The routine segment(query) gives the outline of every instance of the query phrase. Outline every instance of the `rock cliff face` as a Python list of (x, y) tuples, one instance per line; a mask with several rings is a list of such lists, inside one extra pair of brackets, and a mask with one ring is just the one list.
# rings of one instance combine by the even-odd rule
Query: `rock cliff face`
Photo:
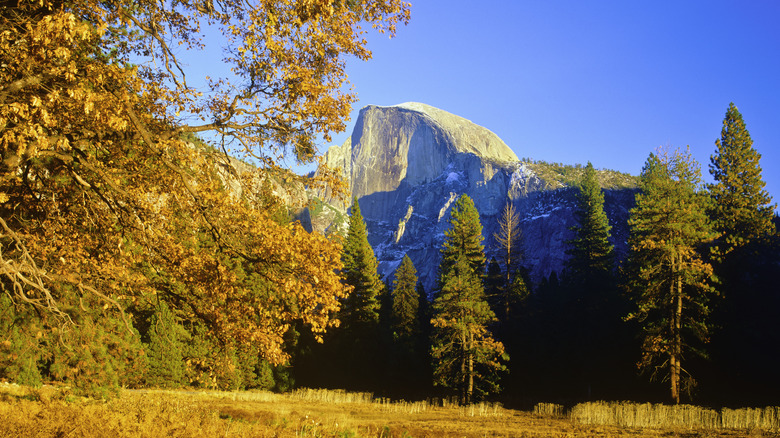
[[(525, 253), (524, 264), (530, 271), (535, 282), (561, 269), (565, 258), (565, 242), (572, 237), (569, 229), (574, 223), (572, 213), (575, 191), (571, 189), (546, 189), (552, 185), (538, 177), (529, 164), (520, 162), (512, 150), (494, 133), (463, 118), (421, 103), (406, 103), (391, 107), (368, 106), (361, 110), (351, 137), (341, 146), (332, 146), (325, 155), (328, 166), (342, 169), (351, 196), (358, 199), (367, 224), (369, 240), (378, 258), (382, 275), (391, 277), (405, 253), (411, 257), (427, 290), (434, 288), (442, 243), (451, 207), (459, 195), (468, 194), (474, 201), (482, 220), (488, 257), (495, 252), (494, 232), (504, 205), (512, 201), (521, 213)], [(634, 195), (620, 190), (607, 193), (607, 212), (613, 227), (613, 234), (619, 251), (625, 250), (625, 223)], [(321, 231), (331, 228), (346, 216), (346, 209), (342, 202), (322, 196), (324, 202), (310, 211), (312, 226)]]

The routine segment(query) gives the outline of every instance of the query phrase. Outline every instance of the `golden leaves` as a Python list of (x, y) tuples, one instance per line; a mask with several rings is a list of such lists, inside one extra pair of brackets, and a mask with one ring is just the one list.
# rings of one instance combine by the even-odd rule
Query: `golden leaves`
[[(355, 97), (346, 91), (345, 56), (370, 57), (361, 27), (370, 22), (393, 31), (396, 22), (408, 20), (408, 4), (395, 0), (364, 0), (359, 2), (299, 1), (282, 0), (252, 3), (221, 2), (210, 8), (180, 2), (164, 10), (159, 2), (140, 0), (129, 10), (121, 3), (73, 0), (63, 9), (39, 11), (34, 3), (22, 1), (0, 28), (0, 45), (4, 65), (0, 74), (0, 210), (19, 241), (13, 243), (8, 232), (0, 236), (3, 260), (27, 268), (41, 287), (16, 290), (34, 301), (49, 292), (53, 305), (100, 307), (111, 299), (138, 304), (161, 295), (177, 304), (179, 312), (205, 321), (213, 334), (227, 341), (254, 345), (272, 362), (284, 361), (283, 336), (292, 322), (303, 322), (319, 335), (338, 321), (333, 318), (348, 290), (339, 280), (341, 245), (321, 235), (306, 232), (299, 223), (279, 224), (269, 211), (279, 206), (248, 177), (239, 180), (240, 194), (226, 191), (227, 179), (216, 170), (215, 154), (188, 146), (178, 138), (182, 132), (212, 131), (233, 139), (271, 172), (282, 158), (291, 155), (304, 163), (318, 159), (313, 138), (343, 129)], [(206, 91), (187, 87), (175, 55), (167, 46), (200, 47), (195, 33), (203, 20), (221, 25), (231, 50), (226, 58), (237, 78), (217, 78)], [(315, 183), (338, 192), (343, 186), (336, 173), (323, 170)], [(204, 124), (188, 127), (181, 118), (196, 114)], [(161, 63), (130, 66), (128, 60), (161, 59)], [(291, 185), (303, 178), (291, 176)]]

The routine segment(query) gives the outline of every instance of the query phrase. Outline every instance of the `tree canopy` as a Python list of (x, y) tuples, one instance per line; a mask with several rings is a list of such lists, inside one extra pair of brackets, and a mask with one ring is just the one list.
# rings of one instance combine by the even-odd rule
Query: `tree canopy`
[(477, 398), (499, 391), (498, 380), (500, 373), (506, 369), (503, 363), (507, 358), (502, 342), (495, 341), (487, 326), (497, 320), (486, 299), (483, 281), (485, 261), (481, 221), (473, 202), (467, 195), (462, 194), (452, 210), (442, 249), (442, 258), (439, 269), (441, 287), (432, 303), (433, 315), (431, 322), (433, 328), (431, 353), (434, 383), (457, 391), (461, 403), (468, 404)]
[(417, 287), (418, 281), (417, 272), (411, 260), (408, 255), (404, 255), (400, 265), (396, 271), (393, 282), (392, 303), (392, 326), (394, 337), (399, 342), (409, 343), (413, 341), (415, 336), (419, 335), (419, 321), (418, 314), (420, 297)]
[[(341, 268), (339, 243), (304, 230), (299, 223), (281, 223), (272, 216), (273, 191), (266, 188), (278, 179), (303, 180), (281, 168), (284, 158), (306, 163), (317, 160), (316, 138), (341, 130), (355, 98), (346, 85), (345, 57), (370, 58), (362, 28), (368, 25), (393, 34), (397, 24), (409, 20), (409, 5), (398, 0), (241, 2), (202, 0), (180, 2), (68, 0), (17, 1), (3, 5), (0, 26), (0, 50), (4, 57), (0, 80), (0, 287), (13, 301), (15, 315), (33, 315), (22, 310), (26, 305), (46, 314), (44, 331), (65, 330), (79, 321), (75, 314), (88, 308), (120, 321), (129, 329), (138, 322), (125, 310), (149, 308), (160, 297), (181, 317), (200, 320), (222, 344), (241, 343), (252, 346), (274, 364), (286, 360), (282, 338), (294, 321), (302, 321), (321, 334), (330, 324), (346, 292), (335, 271)], [(233, 77), (212, 78), (204, 88), (193, 87), (180, 51), (199, 50), (207, 44), (219, 45)], [(250, 155), (260, 167), (256, 175), (238, 174), (225, 152)], [(222, 151), (200, 145), (188, 134), (208, 132)]]
[(588, 288), (605, 287), (614, 268), (614, 249), (609, 240), (611, 228), (604, 209), (604, 197), (597, 179), (595, 170), (590, 162), (588, 162), (581, 181), (577, 198), (577, 206), (574, 213), (577, 223), (572, 229), (576, 235), (569, 243), (570, 247), (566, 253), (572, 257), (567, 261), (567, 276), (576, 286)]
[(467, 195), (463, 194), (457, 200), (451, 210), (449, 223), (450, 227), (444, 232), (445, 238), (441, 251), (442, 259), (439, 270), (440, 281), (443, 280), (442, 274), (447, 272), (455, 263), (458, 257), (464, 256), (480, 279), (484, 274), (486, 261), (483, 242), (484, 238), (482, 234), (483, 229), (478, 212), (472, 199)]
[(765, 185), (761, 175), (761, 168), (759, 163), (761, 156), (753, 147), (753, 143), (742, 116), (735, 104), (731, 102), (724, 118), (720, 139), (716, 140), (717, 151), (711, 156), (709, 170), (716, 183), (708, 185), (712, 199), (711, 212), (716, 228), (721, 233), (720, 244), (722, 252), (728, 252), (735, 247), (743, 246), (756, 239), (764, 237), (774, 232), (772, 199), (764, 189)]
[(636, 197), (636, 207), (631, 210), (630, 225), (629, 287), (633, 294), (636, 310), (631, 316), (640, 322), (643, 338), (641, 366), (655, 375), (669, 376), (672, 399), (679, 404), (682, 389), (691, 388), (695, 380), (682, 363), (683, 359), (691, 354), (705, 354), (701, 345), (709, 340), (710, 326), (708, 318), (710, 310), (709, 304), (714, 292), (712, 284), (713, 268), (700, 255), (701, 246), (714, 238), (706, 212), (707, 194), (700, 190), (700, 167), (689, 154), (676, 151), (672, 154), (650, 155), (641, 173), (641, 191)]
[(368, 241), (366, 226), (357, 199), (355, 199), (351, 210), (348, 230), (344, 245), (344, 249), (342, 257), (344, 281), (354, 289), (345, 301), (341, 314), (342, 321), (347, 327), (359, 331), (364, 330), (367, 325), (376, 326), (379, 321), (379, 299), (383, 286), (377, 272), (377, 261), (373, 250)]

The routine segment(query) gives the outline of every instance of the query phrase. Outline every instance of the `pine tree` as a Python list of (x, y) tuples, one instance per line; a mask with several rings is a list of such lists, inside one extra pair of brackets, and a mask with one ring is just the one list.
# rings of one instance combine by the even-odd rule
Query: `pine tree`
[(525, 277), (527, 273), (523, 270), (517, 269), (511, 277), (511, 283), (509, 286), (510, 291), (509, 293), (510, 299), (508, 308), (511, 310), (514, 307), (522, 305), (529, 296), (531, 292)]
[(146, 384), (153, 387), (168, 388), (178, 388), (185, 384), (185, 367), (184, 358), (185, 342), (188, 337), (188, 333), (176, 320), (175, 316), (165, 302), (161, 301), (151, 319), (148, 334), (149, 341), (147, 348), (148, 364), (149, 368), (146, 378)]
[(708, 186), (713, 201), (710, 214), (715, 224), (715, 229), (720, 233), (719, 244), (722, 253), (727, 253), (736, 247), (740, 247), (757, 238), (773, 233), (774, 229), (772, 222), (773, 212), (772, 199), (764, 189), (765, 184), (761, 176), (761, 168), (759, 163), (761, 156), (752, 146), (752, 140), (740, 113), (734, 103), (730, 104), (724, 119), (720, 139), (716, 140), (717, 151), (715, 155), (711, 156), (709, 170), (716, 183)]
[(505, 302), (504, 298), (506, 289), (506, 280), (499, 264), (495, 258), (491, 258), (487, 265), (487, 269), (484, 283), (486, 296), (491, 308), (496, 315), (500, 324), (505, 321), (505, 314), (503, 311)]
[(724, 119), (720, 139), (716, 140), (717, 151), (710, 158), (709, 171), (716, 183), (708, 185), (712, 202), (709, 214), (719, 235), (713, 252), (716, 272), (724, 299), (714, 311), (713, 318), (722, 329), (714, 333), (712, 345), (713, 362), (717, 363), (721, 375), (712, 377), (721, 390), (729, 391), (729, 385), (735, 393), (749, 393), (756, 396), (761, 393), (776, 393), (778, 385), (767, 384), (773, 381), (764, 370), (776, 369), (780, 356), (773, 351), (768, 333), (777, 333), (777, 297), (776, 262), (780, 253), (773, 216), (772, 199), (766, 191), (759, 162), (761, 155), (752, 147), (752, 140), (738, 109), (731, 102)]
[(426, 375), (426, 347), (422, 340), (422, 329), (420, 316), (422, 300), (416, 270), (410, 258), (406, 254), (395, 273), (392, 291), (391, 333), (392, 339), (387, 352), (388, 376), (387, 383), (392, 386), (385, 389), (394, 392), (400, 396), (406, 396), (412, 393), (421, 391)]
[(355, 197), (351, 211), (347, 236), (345, 240), (342, 259), (344, 267), (342, 272), (346, 283), (353, 286), (354, 290), (345, 301), (342, 310), (342, 322), (350, 326), (377, 325), (379, 318), (379, 299), (383, 286), (377, 272), (377, 261), (372, 248), (368, 242), (366, 226), (357, 200)]
[(354, 199), (342, 258), (344, 267), (342, 273), (345, 283), (353, 287), (352, 291), (344, 301), (339, 317), (343, 324), (334, 335), (334, 352), (337, 358), (337, 383), (352, 389), (375, 390), (384, 364), (381, 355), (383, 350), (380, 345), (383, 338), (380, 329), (380, 302), (385, 292), (385, 286), (378, 274), (376, 257), (368, 241), (366, 228), (357, 199)]
[(442, 257), (439, 269), (440, 283), (441, 287), (442, 274), (451, 269), (458, 257), (464, 256), (480, 279), (484, 274), (486, 261), (484, 252), (483, 237), (482, 233), (483, 229), (478, 212), (471, 198), (464, 193), (458, 199), (452, 209), (449, 222), (450, 228), (444, 232), (445, 240), (441, 251)]
[(614, 267), (614, 252), (613, 245), (609, 242), (610, 234), (610, 226), (604, 208), (604, 197), (597, 179), (596, 172), (591, 163), (587, 163), (579, 189), (576, 208), (574, 214), (578, 224), (571, 228), (575, 232), (575, 237), (567, 243), (571, 246), (566, 252), (570, 256), (566, 264), (567, 279), (580, 287), (590, 288), (603, 286), (609, 278)]
[(450, 227), (446, 232), (439, 272), (440, 289), (433, 303), (433, 328), (431, 353), (435, 384), (456, 389), (462, 404), (469, 404), (477, 397), (499, 391), (498, 374), (506, 368), (501, 361), (507, 359), (503, 344), (494, 340), (486, 326), (497, 319), (486, 301), (483, 280), (485, 259), (481, 224), (472, 200), (466, 195), (462, 195), (451, 212)]
[(522, 231), (520, 228), (520, 216), (517, 212), (513, 203), (508, 202), (505, 206), (501, 217), (498, 222), (499, 228), (498, 232), (493, 234), (499, 247), (500, 253), (500, 258), (503, 263), (506, 283), (511, 283), (511, 274), (518, 269), (523, 254), (522, 249)]
[(580, 377), (590, 397), (593, 384), (598, 380), (601, 370), (611, 368), (609, 361), (616, 345), (615, 336), (620, 324), (621, 311), (617, 303), (618, 293), (613, 279), (614, 259), (614, 250), (610, 240), (610, 226), (604, 208), (604, 197), (593, 165), (588, 161), (580, 183), (574, 215), (578, 223), (570, 229), (574, 232), (574, 237), (568, 241), (566, 268), (564, 309), (559, 310), (569, 318), (569, 341), (573, 345), (571, 362), (579, 369)]
[(392, 323), (394, 338), (399, 342), (405, 344), (413, 344), (414, 339), (419, 333), (419, 322), (418, 318), (419, 302), (419, 298), (417, 288), (417, 272), (410, 258), (405, 254), (399, 267), (396, 271), (393, 283), (392, 308)]
[(461, 404), (470, 404), (478, 397), (499, 391), (498, 381), (499, 373), (505, 370), (502, 360), (507, 359), (503, 344), (494, 340), (486, 326), (496, 320), (485, 299), (482, 282), (471, 267), (467, 258), (461, 255), (449, 271), (445, 274), (443, 287), (433, 303), (434, 318), (432, 320), (433, 327), (432, 354), (435, 384), (457, 390)]
[(701, 344), (708, 340), (710, 328), (708, 320), (710, 298), (714, 291), (709, 282), (713, 272), (711, 265), (705, 262), (697, 250), (714, 236), (705, 212), (707, 199), (700, 189), (700, 169), (689, 152), (672, 154), (650, 155), (641, 173), (641, 191), (636, 198), (636, 207), (632, 209), (629, 221), (630, 231), (629, 287), (635, 299), (636, 309), (629, 317), (637, 319), (641, 326), (643, 341), (641, 366), (656, 373), (667, 367), (673, 401), (679, 404), (681, 387), (690, 389), (695, 381), (682, 364), (683, 358), (691, 353), (704, 355)]
[(432, 330), (432, 303), (429, 301), (428, 296), (422, 283), (418, 281), (417, 292), (419, 297), (418, 316), (418, 322), (420, 330), (420, 334), (417, 338), (416, 348), (418, 361), (417, 381), (419, 382), (418, 387), (418, 392), (425, 395), (429, 394), (432, 387), (432, 370), (431, 366), (432, 362), (430, 354), (431, 350)]
[[(499, 289), (499, 295), (494, 301), (495, 305), (494, 310), (501, 321), (505, 321), (510, 317), (512, 304), (522, 301), (522, 297), (512, 293), (516, 291), (521, 292), (515, 284), (518, 280), (517, 275), (522, 257), (522, 232), (520, 228), (520, 217), (512, 203), (508, 202), (505, 206), (501, 217), (498, 222), (499, 230), (494, 234), (499, 250), (503, 273), (503, 282)], [(523, 282), (522, 277), (518, 281)]]

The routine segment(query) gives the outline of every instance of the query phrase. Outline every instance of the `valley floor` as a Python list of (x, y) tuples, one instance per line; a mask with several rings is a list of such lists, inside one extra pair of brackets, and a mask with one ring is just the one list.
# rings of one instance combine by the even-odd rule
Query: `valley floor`
[(330, 391), (302, 390), (283, 395), (263, 392), (229, 392), (126, 390), (111, 400), (101, 401), (68, 395), (68, 391), (47, 386), (35, 389), (0, 383), (0, 436), (7, 437), (326, 437), (639, 437), (775, 437), (780, 435), (759, 431), (732, 430), (722, 431), (683, 429), (636, 429), (581, 424), (569, 419), (507, 409), (487, 404), (465, 407), (443, 404), (436, 406), (426, 402), (410, 403), (371, 400), (369, 395)]

